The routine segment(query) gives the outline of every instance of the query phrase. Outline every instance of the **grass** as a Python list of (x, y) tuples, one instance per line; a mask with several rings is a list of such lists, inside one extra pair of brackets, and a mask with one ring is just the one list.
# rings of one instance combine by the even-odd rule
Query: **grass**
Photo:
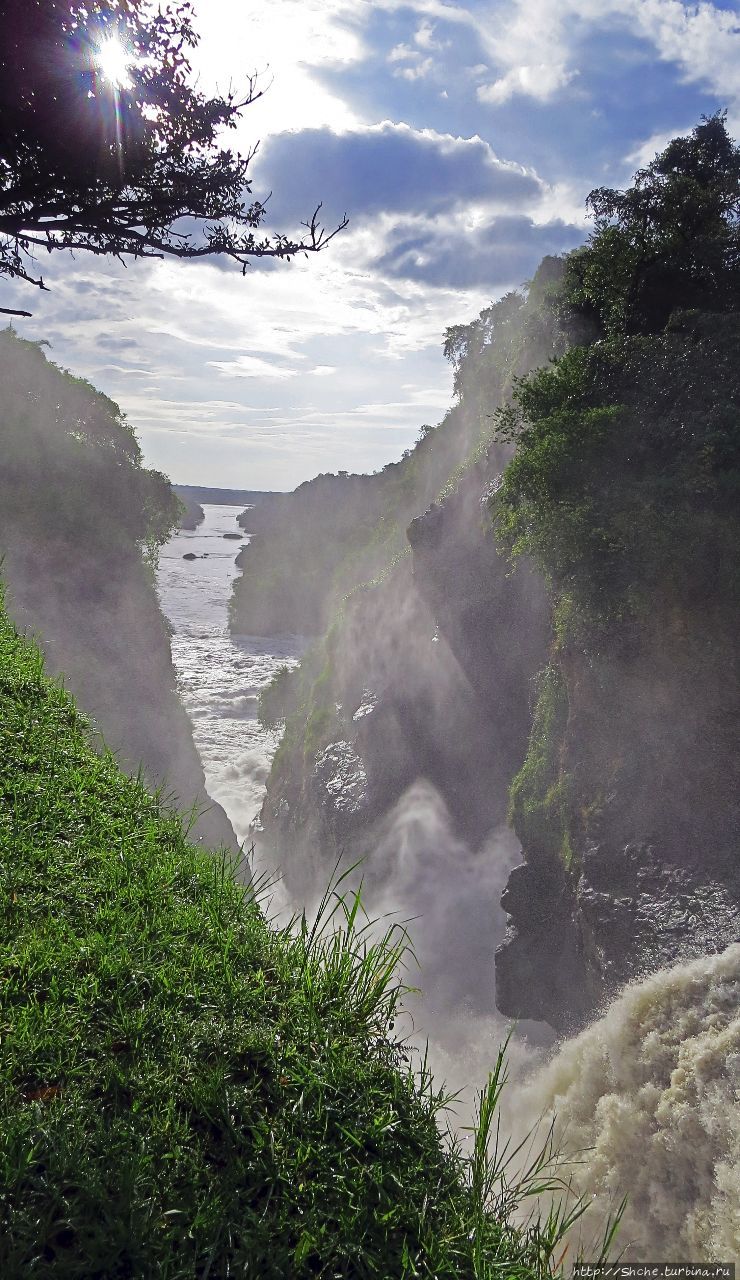
[(512, 1199), (496, 1201), (487, 1159), (490, 1100), (472, 1159), (441, 1139), (437, 1120), (444, 1100), (391, 1035), (402, 989), (397, 975), (407, 939), (395, 925), (377, 937), (361, 919), (360, 900), (332, 884), (313, 927), (304, 919), (273, 930), (226, 858), (190, 847), (180, 818), (90, 745), (89, 728), (65, 690), (45, 676), (39, 650), (17, 634), (0, 607), (0, 1109), (0, 1275), (6, 1280), (224, 1279), (228, 1277), (413, 1277), (526, 1278), (551, 1274), (565, 1218), (519, 1231), (509, 1224)]

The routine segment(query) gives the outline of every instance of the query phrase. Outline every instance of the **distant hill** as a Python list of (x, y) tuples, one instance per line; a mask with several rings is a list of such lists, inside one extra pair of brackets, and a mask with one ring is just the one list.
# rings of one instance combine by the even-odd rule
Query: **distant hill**
[(172, 488), (183, 501), (189, 506), (193, 504), (240, 505), (256, 504), (266, 497), (275, 496), (274, 491), (253, 491), (173, 484)]

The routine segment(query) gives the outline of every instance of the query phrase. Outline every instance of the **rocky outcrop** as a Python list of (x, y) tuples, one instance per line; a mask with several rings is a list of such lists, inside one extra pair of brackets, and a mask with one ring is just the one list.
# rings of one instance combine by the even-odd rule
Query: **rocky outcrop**
[[(496, 1003), (507, 1016), (547, 1021), (561, 1032), (581, 1027), (626, 981), (678, 961), (722, 949), (738, 937), (740, 922), (738, 692), (733, 636), (720, 617), (682, 619), (672, 604), (656, 601), (652, 620), (604, 655), (569, 650), (555, 655), (559, 696), (548, 729), (553, 759), (532, 778), (525, 767), (514, 790), (514, 819), (526, 859), (511, 875), (502, 901), (510, 926), (496, 957)], [(445, 800), (458, 835), (474, 846), (506, 818), (510, 785), (526, 756), (538, 672), (546, 665), (550, 644), (550, 604), (542, 581), (525, 566), (512, 575), (507, 561), (498, 554), (486, 516), (495, 458), (466, 474), (457, 490), (413, 522), (408, 535), (413, 550), (382, 583), (356, 593), (334, 633), (316, 682), (320, 693), (302, 717), (322, 726), (316, 743), (305, 733), (286, 743), (273, 771), (261, 820), (274, 848), (291, 853), (282, 869), (297, 892), (326, 877), (339, 852), (353, 859), (372, 851), (385, 816), (418, 777), (430, 780)], [(543, 746), (537, 723), (531, 741)]]
[(543, 582), (526, 565), (514, 576), (506, 559), (500, 554), (491, 530), (488, 500), (498, 472), (507, 462), (508, 451), (497, 448), (462, 478), (457, 489), (412, 523), (407, 533), (413, 550), (413, 579), (437, 626), (464, 672), (486, 715), (489, 731), (484, 773), (501, 791), (504, 815), (509, 783), (524, 757), (529, 730), (532, 678), (545, 663), (550, 636), (550, 606)]
[(188, 498), (180, 498), (186, 507), (180, 519), (179, 527), (182, 530), (194, 531), (205, 519), (205, 515), (203, 507), (198, 503), (194, 502)]
[(719, 951), (740, 938), (740, 699), (734, 630), (726, 613), (684, 617), (657, 599), (650, 623), (617, 655), (562, 654), (560, 660), (567, 707), (560, 726), (551, 720), (556, 774), (521, 776), (515, 787), (515, 825), (524, 847), (525, 863), (513, 872), (501, 903), (511, 918), (507, 938), (497, 952), (497, 996), (500, 1009), (512, 1017), (544, 1017), (560, 1030), (579, 1027), (628, 981), (679, 961)]
[(487, 480), (483, 467), (473, 472), (457, 490), (412, 524), (408, 534), (414, 554), (405, 556), (382, 582), (355, 592), (331, 637), (313, 695), (290, 727), (271, 774), (261, 820), (266, 838), (277, 854), (290, 852), (282, 867), (287, 881), (297, 891), (328, 873), (339, 852), (352, 859), (371, 852), (386, 815), (418, 778), (430, 782), (443, 799), (458, 837), (477, 848), (491, 830), (506, 821), (509, 782), (524, 758), (530, 719), (531, 676), (546, 659), (550, 617), (544, 590), (530, 573), (513, 578), (493, 545), (481, 500)]

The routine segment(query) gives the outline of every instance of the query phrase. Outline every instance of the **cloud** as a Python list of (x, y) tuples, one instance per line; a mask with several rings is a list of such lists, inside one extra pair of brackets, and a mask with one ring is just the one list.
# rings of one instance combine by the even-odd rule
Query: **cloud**
[(387, 62), (394, 66), (393, 75), (409, 80), (421, 79), (433, 70), (433, 60), (430, 56), (424, 57), (420, 51), (405, 44), (400, 44), (392, 48), (387, 57)]
[(416, 44), (421, 48), (428, 51), (437, 50), (447, 47), (447, 43), (439, 41), (435, 35), (435, 28), (430, 22), (425, 20), (420, 25), (415, 33), (414, 38)]
[(234, 360), (208, 361), (207, 365), (217, 369), (222, 375), (239, 378), (283, 379), (292, 378), (298, 375), (298, 370), (275, 364), (261, 358), (250, 355), (240, 355)]
[(693, 123), (688, 123), (682, 128), (673, 128), (669, 130), (662, 130), (652, 134), (628, 153), (625, 157), (626, 162), (635, 167), (643, 168), (650, 164), (657, 154), (663, 152), (673, 138), (682, 134), (689, 134), (693, 127)]
[(338, 134), (329, 130), (310, 130), (270, 137), (255, 169), (255, 187), (275, 189), (271, 207), (271, 223), (289, 211), (312, 209), (322, 199), (329, 221), (347, 211), (353, 222), (382, 213), (435, 212), (474, 202), (520, 207), (532, 204), (542, 193), (542, 182), (521, 166), (500, 160), (488, 143), (476, 136), (466, 139), (429, 130), (415, 130), (407, 125), (388, 123)]
[(431, 57), (421, 58), (420, 55), (416, 55), (416, 60), (403, 67), (398, 68), (394, 73), (397, 76), (407, 80), (412, 81), (423, 78), (430, 74), (433, 70), (434, 64)]
[(394, 278), (402, 278), (433, 286), (458, 289), (475, 288), (499, 289), (518, 285), (531, 276), (544, 255), (561, 253), (574, 247), (585, 239), (583, 229), (559, 220), (539, 225), (524, 215), (501, 216), (477, 228), (467, 228), (454, 225), (433, 225), (398, 238), (374, 264), (378, 270)]
[(148, 460), (182, 478), (220, 483), (238, 473), (246, 487), (286, 488), (327, 467), (373, 469), (412, 441), (421, 422), (436, 420), (450, 398), (450, 372), (441, 355), (440, 338), (447, 325), (468, 322), (493, 296), (531, 276), (542, 254), (566, 250), (587, 236), (582, 200), (591, 186), (624, 184), (626, 160), (640, 165), (704, 111), (740, 103), (740, 35), (736, 0), (689, 4), (671, 0), (275, 0), (209, 0), (199, 6), (197, 69), (204, 90), (262, 69), (269, 92), (245, 112), (243, 126), (224, 140), (244, 150), (260, 136), (264, 141), (250, 169), (256, 195), (274, 189), (265, 228), (293, 232), (321, 199), (329, 228), (348, 210), (351, 227), (320, 255), (286, 264), (263, 260), (243, 278), (231, 263), (138, 262), (128, 268), (100, 259), (54, 255), (48, 267), (52, 293), (39, 295), (5, 280), (2, 304), (35, 310), (21, 332), (53, 341), (52, 358), (88, 377), (119, 402), (139, 430)]
[(435, 27), (425, 19), (413, 33), (414, 47), (404, 43), (396, 44), (387, 55), (387, 61), (394, 67), (393, 76), (411, 81), (423, 78), (430, 75), (438, 68), (431, 54), (445, 50), (449, 43), (440, 41), (435, 37)]
[(502, 77), (490, 84), (479, 86), (477, 90), (478, 100), (484, 103), (499, 105), (519, 93), (543, 101), (547, 101), (576, 78), (579, 72), (567, 69), (564, 64), (539, 63), (534, 65), (522, 65), (514, 67)]
[(405, 44), (398, 44), (391, 49), (387, 56), (387, 61), (391, 64), (421, 57), (418, 51)]
[(498, 107), (517, 95), (544, 102), (556, 99), (581, 74), (585, 80), (588, 67), (577, 63), (579, 47), (584, 38), (601, 33), (608, 37), (622, 31), (647, 42), (660, 62), (675, 64), (685, 82), (695, 84), (719, 96), (727, 104), (735, 103), (740, 116), (740, 25), (735, 4), (685, 3), (680, 0), (496, 0), (492, 3), (449, 4), (441, 0), (376, 0), (377, 6), (389, 13), (413, 12), (427, 25), (436, 22), (456, 25), (474, 35), (488, 63), (494, 68), (494, 78), (477, 92), (478, 101)]
[(688, 5), (678, 0), (515, 0), (497, 10), (497, 23), (491, 23), (489, 15), (467, 9), (463, 11), (479, 35), (481, 44), (502, 73), (492, 83), (478, 89), (478, 100), (497, 106), (516, 94), (543, 101), (554, 98), (573, 81), (579, 70), (574, 65), (578, 43), (586, 33), (626, 31), (651, 44), (659, 60), (677, 65), (685, 81), (700, 84), (728, 100), (740, 100), (740, 30), (737, 13), (706, 2)]

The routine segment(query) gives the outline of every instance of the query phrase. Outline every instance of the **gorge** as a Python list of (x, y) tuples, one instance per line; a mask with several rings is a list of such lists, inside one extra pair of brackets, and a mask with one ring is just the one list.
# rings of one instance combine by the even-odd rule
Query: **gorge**
[[(136, 1248), (120, 1242), (118, 1275), (134, 1275), (142, 1259), (226, 1278), (235, 1259), (258, 1274), (489, 1277), (514, 1260), (522, 1280), (560, 1273), (579, 1248), (599, 1257), (598, 1233), (628, 1195), (616, 1244), (627, 1260), (727, 1261), (740, 1255), (740, 809), (740, 516), (740, 262), (737, 208), (740, 156), (719, 114), (669, 145), (626, 193), (597, 192), (606, 210), (587, 245), (562, 258), (546, 256), (530, 282), (445, 334), (455, 403), (403, 456), (372, 475), (322, 474), (290, 493), (257, 493), (246, 509), (193, 489), (185, 519), (167, 478), (144, 467), (136, 437), (116, 405), (8, 329), (0, 342), (8, 462), (1, 475), (0, 538), (9, 617), (0, 619), (8, 1006), (8, 1092), (14, 1150), (36, 1152), (7, 1200), (5, 1263), (20, 1276), (34, 1246), (25, 1204), (50, 1214), (45, 1276), (69, 1247), (85, 1275), (106, 1274), (87, 1247), (90, 1205), (118, 1204), (110, 1230), (131, 1211)], [(471, 1083), (485, 1092), (513, 1019), (501, 1132), (519, 1143), (540, 1120), (568, 1177), (535, 1178), (540, 1218), (484, 1186), (493, 1130), (478, 1129), (470, 1159), (442, 1141), (436, 1082), (469, 1089), (456, 1123), (464, 1134)], [(547, 1217), (556, 1188), (592, 1209), (568, 1229)], [(105, 1183), (109, 1115), (131, 1182)], [(265, 871), (281, 875), (259, 909), (247, 882)], [(37, 633), (50, 675), (62, 674), (75, 702), (46, 675), (31, 642)], [(82, 1048), (64, 1057), (70, 1008)], [(101, 1181), (93, 1185), (70, 1154), (80, 1148)], [(394, 942), (394, 924), (407, 928), (413, 952)], [(88, 1133), (79, 1124), (103, 1100)], [(67, 957), (58, 974), (47, 950)]]

